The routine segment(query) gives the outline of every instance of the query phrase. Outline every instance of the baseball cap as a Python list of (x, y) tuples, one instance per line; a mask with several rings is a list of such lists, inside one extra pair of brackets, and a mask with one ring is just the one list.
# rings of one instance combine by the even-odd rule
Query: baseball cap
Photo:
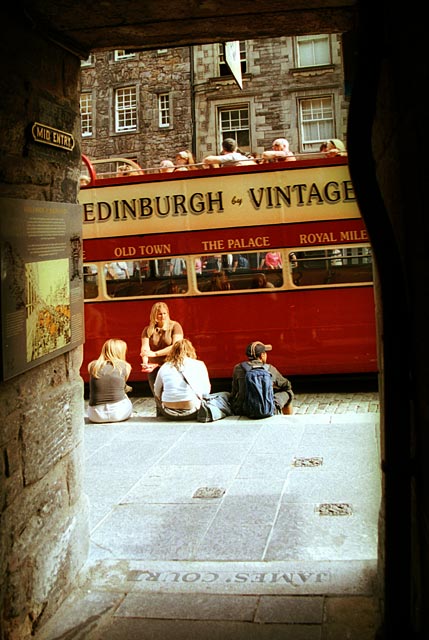
[(249, 344), (246, 349), (246, 355), (250, 358), (256, 358), (260, 356), (264, 352), (272, 350), (272, 345), (263, 343), (259, 341), (256, 341)]

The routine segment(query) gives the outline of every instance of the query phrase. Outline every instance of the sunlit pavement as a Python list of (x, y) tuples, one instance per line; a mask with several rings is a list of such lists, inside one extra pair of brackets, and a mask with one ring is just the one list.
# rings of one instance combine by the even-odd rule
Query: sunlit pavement
[(295, 414), (254, 421), (233, 416), (215, 423), (171, 422), (156, 417), (152, 398), (133, 398), (134, 414), (126, 423), (84, 426), (85, 460), (84, 487), (89, 499), (90, 543), (88, 561), (75, 591), (36, 636), (37, 640), (82, 638), (88, 640), (252, 639), (335, 640), (373, 640), (377, 629), (377, 528), (381, 500), (378, 393), (306, 394), (295, 396)]

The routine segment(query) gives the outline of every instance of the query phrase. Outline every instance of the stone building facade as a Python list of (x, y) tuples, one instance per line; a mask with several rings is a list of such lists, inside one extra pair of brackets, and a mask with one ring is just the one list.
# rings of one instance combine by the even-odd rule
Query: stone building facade
[(333, 138), (346, 139), (348, 100), (345, 91), (340, 34), (321, 34), (313, 36), (289, 37), (241, 41), (239, 45), (242, 76), (242, 89), (235, 81), (225, 62), (223, 46), (217, 43), (141, 52), (113, 51), (98, 52), (82, 65), (82, 92), (81, 96), (83, 151), (91, 159), (116, 156), (131, 158), (144, 168), (157, 167), (162, 159), (174, 160), (176, 152), (190, 148), (197, 162), (206, 155), (220, 152), (223, 137), (236, 137), (241, 150), (259, 155), (278, 137), (286, 137), (295, 153), (319, 151), (322, 140)]

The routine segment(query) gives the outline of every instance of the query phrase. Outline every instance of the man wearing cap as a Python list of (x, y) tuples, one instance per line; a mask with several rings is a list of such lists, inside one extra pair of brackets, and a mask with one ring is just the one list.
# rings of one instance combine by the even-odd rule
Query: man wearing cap
[[(274, 401), (276, 408), (278, 414), (284, 414), (289, 415), (293, 413), (292, 402), (294, 396), (290, 381), (286, 378), (272, 365), (267, 363), (267, 351), (272, 351), (272, 345), (266, 344), (259, 341), (255, 341), (247, 346), (246, 353), (249, 363), (253, 367), (261, 367), (261, 364), (272, 376), (274, 391)], [(245, 396), (245, 371), (240, 362), (234, 368), (233, 372), (232, 387), (230, 399), (230, 403), (235, 415), (245, 415), (243, 407)]]

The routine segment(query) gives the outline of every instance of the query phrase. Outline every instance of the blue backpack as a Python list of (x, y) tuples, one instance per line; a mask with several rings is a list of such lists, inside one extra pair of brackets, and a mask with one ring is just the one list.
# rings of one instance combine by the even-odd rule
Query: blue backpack
[(263, 366), (253, 367), (247, 362), (242, 362), (241, 365), (245, 371), (245, 387), (244, 412), (247, 417), (255, 419), (260, 419), (272, 416), (276, 413), (272, 378), (271, 374)]

